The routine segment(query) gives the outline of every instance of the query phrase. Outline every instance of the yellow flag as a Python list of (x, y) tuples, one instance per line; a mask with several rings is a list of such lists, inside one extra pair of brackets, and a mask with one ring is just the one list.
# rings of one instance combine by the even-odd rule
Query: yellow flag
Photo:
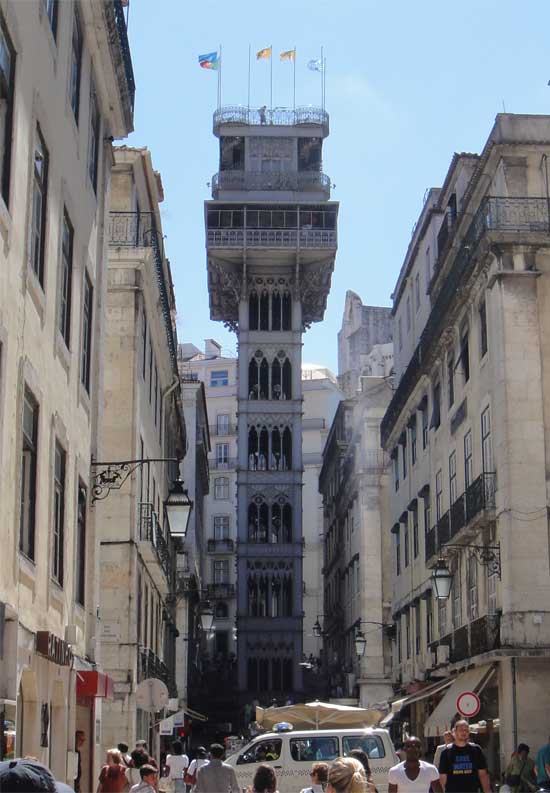
[(256, 53), (256, 57), (258, 60), (261, 59), (267, 59), (271, 58), (272, 50), (271, 46), (266, 48), (262, 49)]
[(295, 49), (293, 49), (288, 51), (282, 52), (280, 54), (280, 60), (283, 61), (289, 61), (294, 62), (296, 53)]

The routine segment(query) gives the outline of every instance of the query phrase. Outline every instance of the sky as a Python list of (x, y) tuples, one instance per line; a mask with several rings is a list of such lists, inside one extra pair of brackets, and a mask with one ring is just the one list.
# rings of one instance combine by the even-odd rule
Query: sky
[(340, 202), (338, 253), (325, 318), (305, 333), (303, 359), (337, 370), (337, 333), (341, 326), (346, 290), (355, 290), (366, 305), (388, 305), (427, 188), (442, 185), (454, 151), (481, 152), (498, 112), (544, 114), (550, 112), (550, 4), (539, 0), (462, 0), (450, 3), (400, 0), (279, 0), (268, 3), (261, 0), (129, 0), (129, 35), (136, 81), (135, 130), (124, 143), (148, 147), (163, 180), (165, 199), (161, 207), (166, 252), (171, 262), (176, 295), (178, 339), (202, 348), (204, 338), (217, 338), (228, 355), (236, 352), (236, 336), (209, 318), (204, 237), (203, 201), (211, 197), (208, 185), (218, 168), (218, 141), (212, 134), (212, 116), (217, 100), (217, 74), (198, 67), (197, 56), (222, 47), (222, 105), (247, 105), (248, 50), (252, 45), (251, 106), (269, 105), (269, 61), (255, 61), (254, 52), (273, 45), (273, 107), (292, 107), (292, 64), (279, 61), (279, 53), (296, 47), (296, 105), (321, 104), (320, 76), (307, 69), (307, 62), (323, 50), (326, 58), (326, 108), (330, 115), (331, 134), (323, 146), (323, 169), (333, 181), (332, 199)]

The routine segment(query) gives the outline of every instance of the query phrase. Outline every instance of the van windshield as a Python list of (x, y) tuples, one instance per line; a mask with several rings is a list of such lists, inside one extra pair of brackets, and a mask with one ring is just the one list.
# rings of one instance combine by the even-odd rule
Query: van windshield
[(346, 756), (352, 750), (358, 748), (367, 753), (369, 759), (377, 759), (385, 757), (385, 752), (383, 743), (379, 736), (371, 735), (359, 735), (355, 736), (347, 736), (343, 737), (343, 752)]
[(301, 738), (290, 738), (290, 753), (293, 760), (298, 761), (310, 762), (317, 761), (327, 761), (335, 759), (338, 755), (338, 739), (335, 737), (305, 737)]
[(281, 739), (272, 739), (267, 741), (261, 741), (256, 743), (245, 752), (238, 757), (237, 764), (242, 764), (268, 762), (280, 759), (282, 742)]

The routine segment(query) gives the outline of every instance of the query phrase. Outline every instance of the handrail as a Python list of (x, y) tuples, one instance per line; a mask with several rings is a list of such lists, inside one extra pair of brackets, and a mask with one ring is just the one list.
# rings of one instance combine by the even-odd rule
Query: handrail
[(295, 109), (279, 108), (268, 109), (267, 107), (255, 108), (234, 105), (218, 108), (213, 115), (213, 129), (215, 135), (222, 124), (234, 124), (260, 126), (269, 125), (285, 126), (308, 125), (323, 126), (323, 135), (328, 135), (329, 129), (329, 114), (321, 108), (306, 106), (299, 107)]
[(135, 81), (125, 18), (124, 13), (122, 0), (113, 0), (114, 11), (119, 44), (120, 46), (129, 95), (132, 111), (134, 110), (135, 94)]
[(227, 170), (216, 173), (212, 178), (212, 194), (214, 198), (218, 197), (220, 190), (294, 191), (307, 192), (322, 192), (326, 198), (330, 197), (331, 178), (320, 171), (284, 171), (268, 173), (257, 171), (233, 170)]

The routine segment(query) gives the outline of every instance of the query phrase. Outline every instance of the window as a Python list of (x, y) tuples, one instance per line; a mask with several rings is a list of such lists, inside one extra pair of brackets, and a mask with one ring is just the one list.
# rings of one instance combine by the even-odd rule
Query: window
[(92, 333), (93, 321), (93, 287), (86, 271), (84, 279), (83, 308), (82, 340), (81, 343), (81, 381), (88, 394), (90, 392), (91, 370)]
[(213, 576), (213, 584), (229, 584), (229, 560), (225, 559), (226, 560), (214, 560), (212, 570)]
[[(87, 499), (87, 492), (82, 483), (79, 483), (78, 494), (77, 519), (76, 554), (75, 598), (77, 603), (83, 606), (85, 605), (86, 571), (86, 521)], [(138, 621), (141, 622), (141, 614)], [(139, 607), (138, 613), (141, 611)]]
[[(279, 759), (281, 753), (282, 743), (281, 738), (267, 741), (263, 740), (254, 744), (244, 753), (239, 756), (237, 760), (237, 764), (259, 763), (265, 761), (269, 752), (271, 759)], [(255, 661), (257, 659), (249, 659)]]
[(400, 524), (397, 524), (396, 527), (395, 538), (396, 536), (396, 573), (398, 577), (401, 572), (401, 547), (400, 528)]
[(216, 446), (216, 467), (220, 468), (228, 466), (229, 458), (229, 443), (217, 443)]
[(146, 314), (144, 308), (142, 319), (142, 374), (144, 381), (146, 376), (147, 352), (147, 321)]
[(216, 423), (216, 430), (218, 435), (220, 436), (229, 435), (229, 414), (221, 414), (217, 416)]
[(7, 207), (9, 203), (12, 140), (12, 130), (14, 95), (15, 52), (12, 43), (2, 16), (0, 14), (0, 184), (2, 197)]
[(213, 387), (227, 386), (229, 381), (228, 376), (228, 370), (220, 370), (218, 371), (211, 371), (210, 376), (210, 386)]
[(440, 520), (442, 513), (442, 472), (440, 469), (436, 474), (436, 521)]
[(402, 635), (401, 618), (399, 614), (396, 619), (396, 634), (397, 656), (398, 664), (401, 664), (402, 660)]
[(431, 252), (429, 246), (426, 250), (425, 269), (425, 283), (426, 291), (428, 293), (431, 279)]
[(393, 463), (394, 485), (396, 492), (399, 488), (399, 466), (398, 451), (399, 447), (396, 447), (393, 451), (392, 455)]
[(487, 567), (487, 592), (488, 610), (488, 614), (492, 615), (496, 614), (497, 608), (497, 577), (496, 573), (490, 573)]
[(426, 646), (430, 645), (433, 640), (433, 602), (431, 592), (428, 591), (426, 599)]
[(410, 421), (409, 425), (410, 429), (411, 453), (411, 465), (415, 465), (417, 457), (417, 417), (415, 413)]
[(229, 536), (229, 528), (230, 524), (229, 515), (219, 515), (213, 517), (214, 539), (219, 540), (227, 539)]
[(449, 499), (449, 504), (452, 505), (454, 504), (457, 498), (457, 483), (456, 460), (456, 451), (453, 451), (449, 457), (449, 484), (450, 488)]
[(214, 479), (214, 498), (217, 500), (222, 500), (229, 499), (229, 479), (226, 477), (219, 477)]
[(461, 338), (460, 358), (464, 380), (464, 384), (468, 382), (470, 377), (469, 348), (469, 335), (467, 327), (466, 329), (462, 331)]
[(403, 480), (405, 480), (407, 475), (407, 434), (405, 430), (399, 443), (402, 445), (402, 466)]
[(229, 635), (228, 631), (222, 631), (216, 630), (214, 637), (215, 639), (215, 644), (214, 649), (216, 656), (220, 656), (224, 657), (228, 655), (229, 649)]
[(411, 612), (410, 607), (406, 612), (406, 656), (408, 660), (411, 656)]
[(453, 629), (457, 629), (461, 626), (462, 622), (461, 593), (461, 583), (460, 560), (459, 562), (453, 578), (452, 589), (452, 613)]
[(415, 288), (416, 308), (416, 312), (418, 312), (420, 307), (420, 275), (417, 271), (415, 278)]
[(492, 473), (494, 470), (493, 455), (491, 431), (491, 422), (490, 409), (488, 406), (481, 415), (481, 428), (482, 450), (482, 455), (483, 473)]
[(439, 428), (441, 421), (441, 417), (440, 413), (441, 409), (441, 386), (438, 381), (433, 387), (432, 396), (432, 416), (430, 424), (430, 427), (436, 430)]
[(410, 296), (407, 296), (406, 305), (406, 322), (407, 332), (410, 332), (411, 328), (412, 321), (411, 302)]
[(88, 148), (88, 172), (95, 193), (97, 193), (98, 169), (100, 146), (100, 132), (101, 120), (97, 95), (93, 78), (91, 78), (90, 97), (89, 145)]
[(398, 338), (399, 350), (402, 350), (403, 346), (403, 336), (402, 325), (402, 321), (401, 317), (399, 317), (398, 322)]
[(454, 391), (454, 356), (451, 352), (447, 358), (448, 391), (448, 408), (451, 408), (454, 403), (455, 396)]
[(418, 656), (421, 650), (421, 617), (420, 602), (417, 602), (415, 606), (414, 612), (415, 622), (415, 654)]
[(369, 759), (380, 759), (385, 757), (385, 751), (383, 743), (379, 736), (374, 736), (358, 735), (356, 736), (345, 736), (342, 738), (343, 750), (343, 755), (348, 756), (350, 751), (357, 748), (362, 750), (368, 755)]
[(486, 303), (484, 299), (479, 305), (478, 311), (479, 319), (479, 332), (480, 354), (481, 359), (487, 352), (488, 348), (487, 314), (486, 313)]
[(424, 495), (423, 499), (424, 513), (424, 529), (426, 533), (431, 527), (431, 510), (430, 493), (428, 489)]
[(70, 81), (69, 96), (71, 107), (73, 111), (75, 119), (78, 125), (79, 116), (81, 69), (82, 62), (83, 40), (82, 31), (78, 13), (75, 6), (70, 59)]
[(53, 579), (61, 586), (63, 585), (64, 561), (64, 541), (65, 507), (66, 469), (66, 453), (60, 443), (56, 441), (55, 448), (54, 475), (54, 502), (52, 556), (52, 567), (51, 574)]
[(290, 739), (290, 753), (293, 760), (301, 762), (330, 761), (334, 760), (339, 755), (338, 740), (336, 737), (304, 737)]
[(69, 348), (70, 340), (71, 306), (73, 262), (73, 253), (74, 231), (67, 212), (65, 208), (63, 217), (62, 240), (62, 249), (60, 283), (59, 314), (58, 323), (58, 327), (68, 349)]
[(472, 444), (472, 435), (470, 430), (464, 435), (464, 453), (465, 475), (465, 488), (466, 490), (473, 481), (473, 467)]
[(471, 621), (478, 618), (478, 597), (477, 568), (477, 560), (474, 554), (470, 554), (467, 558), (467, 580), (468, 602), (468, 619)]
[(428, 420), (428, 415), (427, 396), (422, 404), (421, 410), (422, 430), (422, 447), (424, 451), (427, 447), (428, 443), (428, 433), (429, 429)]
[(57, 35), (58, 13), (58, 0), (43, 0), (44, 9), (48, 18), (54, 39), (56, 39)]
[(31, 266), (41, 285), (44, 285), (44, 259), (47, 191), (49, 155), (39, 126), (37, 124), (34, 153), (32, 199), (31, 239), (30, 244)]
[(413, 557), (416, 559), (419, 553), (419, 538), (418, 515), (418, 508), (416, 503), (412, 510), (412, 519), (413, 541)]
[(404, 550), (404, 566), (406, 569), (409, 565), (409, 533), (408, 516), (406, 512), (407, 517), (403, 524), (404, 526), (404, 536), (403, 540)]
[(21, 477), (20, 514), (20, 533), (19, 546), (22, 553), (33, 561), (35, 557), (35, 521), (38, 430), (39, 407), (33, 395), (29, 390), (25, 388), (23, 411)]
[(438, 600), (438, 629), (440, 638), (446, 635), (447, 631), (447, 600)]

